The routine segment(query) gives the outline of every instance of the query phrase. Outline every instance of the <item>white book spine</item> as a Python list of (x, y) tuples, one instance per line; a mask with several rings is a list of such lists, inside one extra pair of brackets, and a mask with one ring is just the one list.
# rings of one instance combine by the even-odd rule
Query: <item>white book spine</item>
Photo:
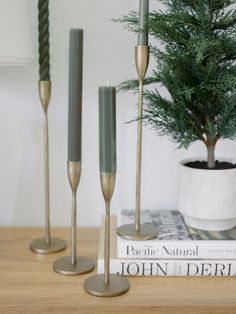
[(145, 259), (149, 258), (176, 259), (182, 258), (189, 259), (236, 259), (236, 241), (232, 240), (224, 241), (226, 240), (203, 240), (195, 241), (197, 240), (165, 241), (156, 240), (146, 241), (130, 241), (124, 240), (119, 238), (117, 242), (118, 256), (120, 258), (141, 258)]
[[(145, 260), (137, 259), (133, 260), (117, 259), (111, 259), (110, 264), (110, 273), (115, 274), (127, 276), (220, 276), (225, 277), (232, 276), (236, 276), (236, 260), (194, 260)], [(98, 273), (104, 273), (104, 259), (98, 259), (98, 265), (97, 269)]]

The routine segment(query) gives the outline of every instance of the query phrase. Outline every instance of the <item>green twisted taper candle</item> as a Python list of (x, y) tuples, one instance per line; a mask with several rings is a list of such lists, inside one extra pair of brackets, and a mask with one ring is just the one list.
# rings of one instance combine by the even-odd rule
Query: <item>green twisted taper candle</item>
[(39, 43), (39, 71), (40, 81), (50, 81), (50, 67), (49, 36), (49, 0), (38, 0), (38, 29), (39, 35), (38, 39)]

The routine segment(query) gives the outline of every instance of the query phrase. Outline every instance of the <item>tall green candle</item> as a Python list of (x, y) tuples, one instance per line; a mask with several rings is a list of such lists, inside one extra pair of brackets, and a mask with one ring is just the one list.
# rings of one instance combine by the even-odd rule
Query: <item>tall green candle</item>
[(69, 99), (68, 122), (68, 161), (79, 162), (81, 161), (81, 152), (82, 130), (82, 92), (83, 70), (83, 29), (71, 29), (70, 32), (69, 55)]
[(99, 149), (100, 173), (116, 173), (116, 87), (103, 86), (105, 87), (99, 87)]
[(143, 30), (146, 28), (148, 20), (149, 6), (149, 0), (140, 0), (139, 9), (139, 27), (138, 42), (138, 46), (147, 46), (148, 44), (148, 32), (147, 30)]
[(38, 27), (39, 55), (39, 80), (42, 81), (50, 81), (50, 54), (49, 47), (50, 49), (49, 42), (49, 0), (38, 0)]

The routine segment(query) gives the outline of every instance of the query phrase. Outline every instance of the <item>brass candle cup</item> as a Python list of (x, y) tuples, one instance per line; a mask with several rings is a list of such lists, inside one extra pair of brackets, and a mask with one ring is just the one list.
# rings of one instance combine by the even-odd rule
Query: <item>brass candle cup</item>
[(154, 238), (158, 235), (158, 230), (154, 226), (146, 224), (141, 224), (140, 220), (141, 208), (141, 178), (142, 156), (142, 129), (143, 107), (143, 91), (144, 81), (149, 62), (149, 46), (136, 46), (135, 51), (135, 55), (136, 67), (139, 79), (139, 93), (138, 110), (138, 114), (137, 145), (137, 153), (136, 176), (136, 193), (135, 216), (135, 224), (130, 224), (121, 226), (117, 230), (118, 235), (124, 239), (141, 241), (144, 240), (149, 240)]

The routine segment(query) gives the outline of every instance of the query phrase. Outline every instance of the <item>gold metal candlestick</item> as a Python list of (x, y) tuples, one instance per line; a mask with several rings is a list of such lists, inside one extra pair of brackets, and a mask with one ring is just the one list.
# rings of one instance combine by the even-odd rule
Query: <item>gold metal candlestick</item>
[(116, 173), (100, 173), (101, 186), (102, 190), (105, 201), (106, 206), (105, 227), (104, 265), (104, 274), (95, 275), (87, 279), (84, 283), (84, 287), (85, 291), (92, 295), (99, 297), (113, 297), (121, 295), (125, 293), (129, 290), (129, 283), (127, 279), (117, 275), (110, 274), (110, 205), (115, 185)]
[(53, 270), (59, 274), (69, 276), (77, 275), (81, 275), (89, 272), (93, 270), (95, 266), (94, 262), (90, 259), (86, 257), (81, 256), (77, 256), (76, 252), (77, 240), (77, 235), (76, 231), (77, 227), (76, 219), (77, 215), (77, 205), (76, 196), (81, 174), (81, 162), (74, 162), (68, 161), (68, 176), (70, 184), (72, 191), (72, 214), (71, 225), (72, 223), (71, 230), (71, 256), (63, 257), (56, 260), (53, 264)]
[(32, 251), (43, 254), (50, 253), (58, 252), (64, 250), (66, 247), (66, 241), (56, 238), (51, 238), (50, 225), (50, 197), (49, 174), (49, 147), (48, 124), (48, 117), (47, 113), (50, 100), (51, 92), (51, 81), (39, 81), (39, 95), (42, 106), (44, 113), (44, 167), (45, 189), (45, 238), (41, 238), (31, 242), (30, 247)]
[(146, 224), (140, 224), (141, 202), (141, 176), (142, 154), (142, 128), (143, 106), (143, 89), (144, 81), (149, 62), (149, 46), (137, 46), (135, 49), (136, 66), (139, 79), (139, 95), (138, 118), (137, 143), (137, 154), (136, 177), (136, 196), (135, 219), (135, 224), (130, 224), (119, 227), (117, 231), (118, 235), (125, 239), (132, 240), (147, 240), (152, 239), (156, 237), (158, 233), (157, 229), (153, 226)]

